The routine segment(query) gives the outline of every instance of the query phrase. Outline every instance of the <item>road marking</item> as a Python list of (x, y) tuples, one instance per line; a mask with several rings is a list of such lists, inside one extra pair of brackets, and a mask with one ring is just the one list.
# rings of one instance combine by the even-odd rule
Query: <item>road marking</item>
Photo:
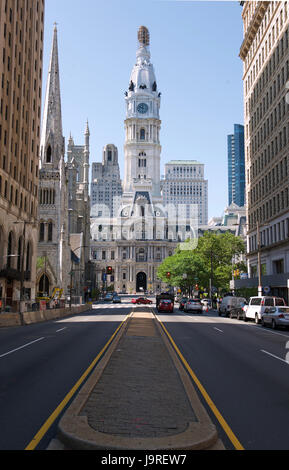
[(57, 333), (62, 331), (66, 329), (67, 329), (67, 327), (63, 327), (63, 328), (56, 330)]
[(40, 341), (46, 338), (43, 337), (42, 338), (38, 338), (38, 339), (21, 346), (5, 353), (1, 355), (0, 354), (0, 358), (4, 357), (11, 354), (28, 346), (35, 343)]
[(43, 425), (25, 449), (26, 450), (35, 450), (36, 447), (63, 410), (67, 404), (80, 387), (89, 374), (95, 366), (103, 354), (109, 346), (118, 332), (131, 314), (128, 314), (118, 327), (102, 349), (93, 361), (74, 386), (50, 416)]
[(288, 366), (289, 364), (286, 360), (285, 360), (267, 351), (263, 350), (260, 351), (273, 357), (274, 357), (274, 358), (286, 363)]
[(234, 446), (236, 450), (244, 450), (244, 448), (239, 441), (217, 408), (197, 377), (190, 367), (186, 360), (182, 355), (179, 349), (173, 340), (171, 336), (163, 324), (160, 320), (156, 314), (156, 317), (161, 325), (166, 334), (189, 374), (197, 386), (205, 400), (218, 420), (223, 429)]
[(214, 327), (214, 329), (218, 331), (223, 333), (223, 330), (217, 329), (219, 328)]

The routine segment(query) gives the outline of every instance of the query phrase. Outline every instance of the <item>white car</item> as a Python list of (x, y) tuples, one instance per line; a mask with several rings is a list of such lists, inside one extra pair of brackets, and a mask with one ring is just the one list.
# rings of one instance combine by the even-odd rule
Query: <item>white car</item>
[(184, 310), (185, 312), (192, 311), (200, 313), (203, 313), (203, 306), (200, 300), (198, 299), (190, 299), (185, 303), (184, 308)]
[(244, 321), (247, 321), (249, 319), (253, 319), (256, 323), (260, 323), (266, 308), (281, 306), (285, 306), (285, 302), (283, 298), (268, 296), (262, 296), (258, 297), (251, 297), (247, 308), (245, 314)]

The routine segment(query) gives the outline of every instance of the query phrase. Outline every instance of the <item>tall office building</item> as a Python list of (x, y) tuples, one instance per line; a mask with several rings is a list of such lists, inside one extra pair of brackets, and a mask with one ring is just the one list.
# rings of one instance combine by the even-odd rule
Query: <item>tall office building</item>
[(234, 203), (238, 206), (245, 206), (245, 165), (244, 142), (244, 126), (239, 124), (234, 124), (234, 134), (228, 135), (228, 195), (229, 205)]
[[(208, 181), (204, 179), (204, 164), (198, 162), (194, 160), (174, 160), (165, 164), (165, 176), (163, 181), (162, 179), (162, 192), (164, 205), (173, 204), (186, 206), (186, 215), (197, 219), (198, 225), (206, 225), (208, 222)], [(194, 209), (190, 212), (187, 212), (191, 209)]]
[[(243, 61), (245, 143), (246, 187), (248, 234), (248, 260), (249, 276), (256, 279), (259, 265), (262, 273), (262, 284), (270, 289), (272, 293), (287, 297), (287, 281), (289, 270), (289, 224), (288, 165), (289, 139), (288, 102), (288, 91), (289, 69), (289, 53), (288, 36), (289, 22), (288, 1), (247, 1), (240, 3), (243, 5), (242, 14), (244, 25), (244, 38), (240, 51), (240, 56)], [(261, 262), (257, 263), (260, 252)]]
[(34, 300), (35, 296), (36, 266), (38, 229), (37, 224), (39, 161), (40, 129), (42, 82), (43, 39), (44, 29), (44, 0), (1, 0), (0, 5), (0, 75), (1, 79), (0, 96), (0, 297), (3, 306), (7, 304), (14, 309), (19, 309), (19, 300)]

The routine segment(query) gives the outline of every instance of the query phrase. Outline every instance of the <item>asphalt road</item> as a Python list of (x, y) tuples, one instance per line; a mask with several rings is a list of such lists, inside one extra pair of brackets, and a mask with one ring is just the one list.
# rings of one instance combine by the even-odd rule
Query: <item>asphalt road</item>
[[(252, 323), (246, 323), (233, 319), (225, 318), (209, 313), (198, 315), (192, 313), (186, 314), (175, 309), (175, 313), (171, 315), (158, 314), (183, 356), (222, 416), (243, 447), (248, 450), (272, 450), (289, 449), (289, 364), (285, 361), (289, 348), (289, 332), (285, 330), (274, 331)], [(200, 393), (201, 398), (229, 448), (234, 448), (224, 428)]]
[[(276, 331), (257, 325), (217, 316), (214, 312), (201, 315), (185, 314), (175, 309), (174, 314), (157, 314), (179, 349), (180, 353), (204, 388), (221, 416), (244, 448), (250, 450), (273, 450), (289, 448), (289, 365), (285, 359), (289, 349), (289, 331), (280, 330)], [(86, 371), (131, 309), (130, 298), (127, 304), (113, 305), (96, 305), (94, 310), (69, 318), (24, 327), (0, 329), (0, 450), (24, 450)], [(216, 425), (227, 448), (233, 449), (234, 445), (228, 432), (219, 416), (214, 415), (213, 407), (206, 402), (203, 395), (196, 386), (199, 396)], [(46, 449), (49, 442), (54, 437), (61, 414), (57, 416), (35, 449)]]
[[(0, 450), (24, 450), (42, 426), (75, 385), (101, 350), (125, 317), (131, 310), (131, 305), (97, 305), (95, 310), (61, 320), (14, 328), (6, 328), (0, 329)], [(37, 449), (45, 449), (55, 433), (59, 416), (40, 443)]]

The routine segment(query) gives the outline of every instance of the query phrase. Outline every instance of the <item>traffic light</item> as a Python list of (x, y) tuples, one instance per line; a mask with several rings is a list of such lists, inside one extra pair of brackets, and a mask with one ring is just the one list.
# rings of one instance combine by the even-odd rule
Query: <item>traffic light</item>
[(109, 267), (106, 267), (106, 274), (111, 275), (113, 271), (113, 270), (111, 266), (107, 266)]

